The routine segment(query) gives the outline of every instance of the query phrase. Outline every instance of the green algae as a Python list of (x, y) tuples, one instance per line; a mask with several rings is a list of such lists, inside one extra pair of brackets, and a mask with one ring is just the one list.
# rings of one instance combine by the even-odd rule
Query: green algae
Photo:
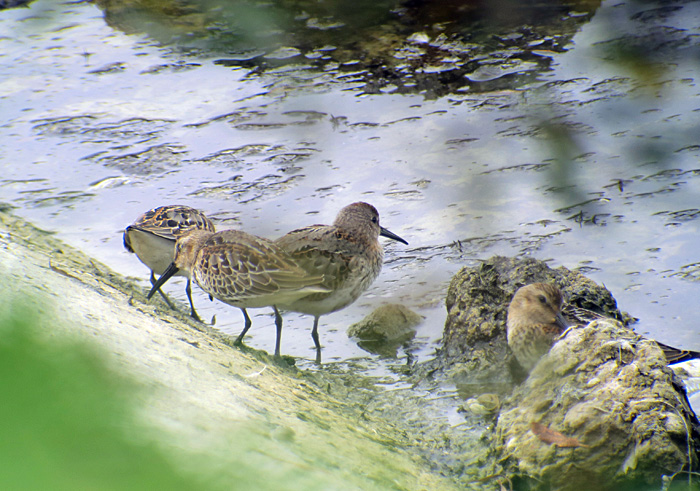
[[(43, 231), (12, 216), (0, 213), (0, 293), (5, 300), (3, 318), (25, 317), (27, 309), (33, 313), (20, 328), (5, 332), (26, 332), (39, 340), (23, 350), (32, 357), (12, 365), (36, 367), (36, 373), (7, 391), (20, 392), (15, 401), (29, 400), (27, 410), (9, 408), (23, 422), (7, 429), (2, 441), (15, 441), (25, 432), (34, 436), (23, 441), (35, 452), (20, 452), (23, 463), (10, 478), (33, 474), (38, 488), (54, 479), (57, 488), (67, 488), (69, 476), (89, 487), (123, 488), (140, 481), (144, 486), (161, 482), (170, 488), (225, 489), (458, 489), (458, 476), (440, 474), (415, 436), (418, 429), (389, 417), (393, 411), (373, 411), (371, 401), (383, 400), (387, 408), (398, 406), (391, 392), (381, 390), (369, 379), (349, 373), (305, 372), (264, 353), (233, 348), (226, 336), (177, 312), (144, 302), (144, 294), (128, 280)], [(22, 447), (18, 441), (0, 460), (6, 468)], [(418, 428), (432, 426), (425, 414), (413, 408), (420, 420)], [(56, 428), (55, 438), (43, 432), (47, 423)], [(52, 403), (50, 394), (67, 403), (60, 407)], [(418, 404), (405, 397), (403, 410)], [(64, 367), (64, 358), (73, 360), (75, 368)], [(61, 435), (74, 435), (73, 444), (63, 447), (69, 440)], [(6, 376), (3, 383), (15, 383)]]

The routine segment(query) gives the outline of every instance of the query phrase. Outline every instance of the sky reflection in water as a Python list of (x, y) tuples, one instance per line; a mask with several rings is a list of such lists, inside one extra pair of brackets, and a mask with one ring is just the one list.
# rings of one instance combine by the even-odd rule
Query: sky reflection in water
[[(516, 88), (499, 87), (481, 92), (463, 88), (437, 97), (435, 89), (413, 92), (386, 85), (369, 94), (367, 70), (313, 69), (298, 63), (268, 67), (259, 74), (221, 64), (221, 55), (189, 54), (158, 46), (150, 38), (111, 29), (96, 6), (37, 1), (28, 8), (0, 12), (0, 29), (13, 35), (0, 38), (0, 91), (6, 123), (0, 126), (1, 196), (18, 213), (76, 245), (125, 274), (147, 279), (143, 265), (122, 250), (120, 230), (145, 210), (161, 204), (183, 203), (202, 209), (219, 222), (219, 228), (239, 228), (270, 238), (311, 223), (330, 223), (341, 206), (366, 199), (379, 209), (383, 225), (407, 239), (411, 246), (386, 242), (387, 265), (371, 289), (351, 307), (322, 319), (321, 335), (326, 363), (367, 355), (345, 336), (345, 329), (382, 303), (399, 301), (427, 317), (410, 349), (421, 360), (431, 355), (445, 319), (444, 297), (449, 279), (461, 266), (495, 254), (527, 254), (581, 271), (611, 289), (622, 309), (641, 319), (635, 328), (669, 344), (700, 350), (700, 330), (693, 321), (699, 314), (700, 252), (697, 246), (700, 186), (697, 142), (700, 102), (696, 81), (700, 6), (692, 2), (659, 14), (650, 6), (604, 3), (572, 39), (566, 52), (530, 50), (549, 60), (542, 72), (524, 65), (525, 79), (511, 74)], [(285, 317), (282, 352), (312, 361), (311, 319), (288, 313)], [(633, 34), (647, 41), (653, 65), (610, 62), (612, 39), (627, 38), (635, 45)], [(238, 310), (207, 300), (200, 291), (194, 300), (203, 319), (216, 314), (218, 328), (236, 335), (243, 325)], [(274, 342), (274, 323), (266, 308), (255, 311), (249, 344), (270, 351)], [(182, 285), (173, 285), (167, 291), (185, 302)]]

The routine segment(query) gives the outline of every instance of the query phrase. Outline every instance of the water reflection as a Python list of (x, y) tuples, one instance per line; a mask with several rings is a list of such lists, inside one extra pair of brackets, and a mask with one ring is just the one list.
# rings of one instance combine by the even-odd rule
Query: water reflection
[(108, 24), (127, 33), (145, 33), (159, 42), (176, 46), (188, 53), (219, 53), (224, 55), (215, 62), (225, 66), (248, 68), (257, 73), (288, 65), (303, 65), (333, 73), (337, 80), (353, 78), (365, 93), (425, 93), (429, 98), (462, 91), (487, 91), (518, 86), (537, 80), (538, 73), (550, 67), (552, 53), (565, 51), (573, 35), (594, 13), (600, 2), (591, 0), (536, 2), (452, 0), (447, 2), (366, 0), (349, 4), (341, 1), (313, 2), (302, 0), (291, 2), (258, 2), (254, 1), (220, 2), (205, 0), (146, 2), (101, 0), (96, 3), (103, 9)]
[[(206, 46), (227, 36), (225, 23), (213, 30), (201, 11), (186, 9), (171, 18), (188, 20), (192, 35), (166, 47), (124, 26), (114, 5), (36, 1), (28, 9), (0, 11), (0, 28), (14, 35), (0, 38), (0, 98), (6, 120), (0, 128), (0, 194), (18, 213), (61, 235), (118, 270), (142, 279), (145, 271), (122, 251), (120, 231), (146, 208), (179, 202), (205, 210), (221, 228), (234, 227), (271, 238), (312, 223), (329, 223), (342, 206), (360, 199), (374, 203), (388, 227), (411, 242), (408, 251), (386, 244), (387, 264), (376, 283), (357, 303), (324, 322), (325, 360), (372, 360), (344, 334), (347, 327), (383, 303), (400, 301), (426, 317), (415, 339), (397, 355), (425, 360), (442, 333), (446, 284), (458, 268), (495, 254), (530, 255), (581, 270), (611, 289), (623, 308), (641, 319), (637, 329), (666, 343), (698, 350), (697, 262), (698, 206), (698, 109), (696, 41), (700, 4), (691, 2), (670, 10), (653, 4), (554, 5), (549, 22), (488, 25), (481, 19), (443, 21), (451, 10), (431, 11), (421, 4), (410, 4), (377, 16), (374, 24), (306, 10), (308, 17), (290, 20), (304, 26), (293, 42), (274, 33), (254, 51), (232, 55), (234, 48)], [(285, 348), (303, 361), (314, 359), (306, 320), (291, 314), (285, 328)], [(616, 63), (620, 40), (631, 39), (636, 47), (649, 37), (651, 69)], [(240, 331), (239, 316), (199, 294), (203, 317), (217, 316), (217, 327), (233, 333)], [(273, 342), (273, 317), (259, 312), (250, 344), (264, 349)], [(180, 284), (168, 291), (185, 301)], [(148, 30), (169, 23), (149, 19)], [(452, 80), (453, 66), (464, 72)]]

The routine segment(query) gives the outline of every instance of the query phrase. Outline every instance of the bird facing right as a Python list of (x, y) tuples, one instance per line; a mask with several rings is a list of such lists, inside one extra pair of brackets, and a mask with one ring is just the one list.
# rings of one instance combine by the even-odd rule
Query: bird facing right
[(561, 291), (555, 286), (542, 283), (534, 283), (522, 287), (517, 290), (508, 308), (506, 332), (508, 345), (521, 366), (529, 373), (542, 356), (547, 353), (554, 342), (567, 328), (567, 323), (561, 313), (563, 298)]
[(327, 288), (330, 292), (312, 294), (299, 299), (287, 305), (286, 309), (315, 316), (312, 335), (317, 352), (317, 361), (320, 361), (320, 352), (321, 348), (318, 335), (318, 323), (321, 315), (337, 311), (353, 303), (370, 285), (379, 274), (383, 261), (383, 248), (377, 239), (380, 235), (408, 245), (404, 239), (380, 226), (378, 213), (375, 207), (365, 202), (355, 202), (341, 209), (332, 225), (314, 225), (295, 230), (278, 239), (275, 243), (288, 252), (295, 261), (309, 274), (323, 276), (322, 286)]
[[(584, 309), (567, 307), (567, 314), (573, 322), (569, 323), (562, 314), (563, 294), (556, 286), (542, 283), (534, 283), (522, 287), (516, 292), (508, 308), (506, 333), (509, 347), (522, 367), (528, 372), (536, 365), (540, 358), (546, 354), (556, 340), (569, 326), (584, 325), (594, 320), (604, 318), (599, 314)], [(683, 350), (655, 341), (663, 352), (668, 364), (700, 358), (700, 352), (689, 350)]]

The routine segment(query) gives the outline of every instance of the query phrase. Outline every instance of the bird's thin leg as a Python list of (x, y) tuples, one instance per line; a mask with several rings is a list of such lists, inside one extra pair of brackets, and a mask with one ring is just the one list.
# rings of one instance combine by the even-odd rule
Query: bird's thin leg
[(275, 356), (278, 357), (280, 356), (281, 337), (282, 329), (282, 317), (278, 310), (276, 306), (273, 306), (274, 311), (275, 315), (276, 333)]
[[(159, 287), (158, 292), (159, 292), (166, 303), (171, 309), (176, 310), (175, 308), (168, 298), (162, 291)], [(151, 271), (150, 281), (152, 286), (155, 285), (156, 281), (155, 275), (153, 271)]]
[(321, 364), (321, 346), (319, 341), (318, 328), (319, 316), (314, 316), (314, 323), (311, 335), (315, 345), (316, 349), (316, 363)]
[(314, 316), (314, 322), (312, 331), (311, 335), (317, 350), (320, 350), (321, 348), (319, 340), (318, 329), (319, 316)]
[(202, 322), (195, 310), (192, 299), (191, 292), (191, 282), (189, 278), (188, 278), (186, 286), (186, 292), (191, 308), (191, 315), (196, 321), (201, 322)]
[(239, 310), (241, 310), (244, 316), (245, 322), (244, 328), (243, 330), (235, 340), (235, 344), (241, 344), (244, 337), (247, 332), (253, 323), (247, 313), (246, 309), (242, 308)]

